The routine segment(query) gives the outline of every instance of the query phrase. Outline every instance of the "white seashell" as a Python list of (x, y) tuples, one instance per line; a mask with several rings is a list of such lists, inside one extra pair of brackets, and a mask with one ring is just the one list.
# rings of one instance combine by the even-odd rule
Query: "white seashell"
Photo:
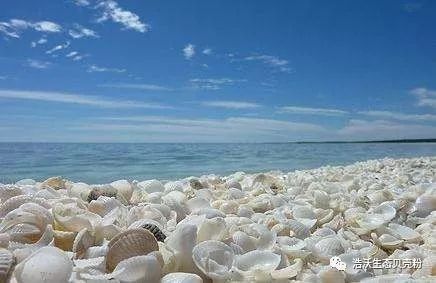
[(234, 258), (234, 253), (231, 247), (219, 241), (210, 240), (202, 242), (195, 246), (192, 252), (192, 257), (196, 265), (205, 275), (213, 280), (226, 280), (230, 278), (230, 270), (232, 266)]
[(158, 242), (159, 248), (159, 252), (161, 253), (163, 262), (162, 271), (163, 274), (172, 273), (170, 272), (175, 272), (178, 270), (180, 263), (177, 259), (177, 257), (174, 251), (164, 243), (162, 242)]
[(161, 274), (161, 267), (159, 261), (154, 256), (148, 255), (143, 256), (137, 256), (125, 259), (118, 264), (114, 270), (115, 276), (113, 277), (124, 283), (138, 283), (145, 282), (156, 283), (160, 282)]
[(0, 251), (0, 282), (8, 282), (8, 277), (9, 279), (10, 272), (14, 263), (14, 259), (13, 254), (9, 251), (5, 249), (1, 248)]
[(381, 246), (387, 249), (395, 249), (401, 246), (402, 246), (403, 242), (402, 240), (398, 239), (391, 235), (387, 234), (382, 234), (379, 238), (375, 233), (371, 233), (371, 236), (374, 241), (377, 245)]
[(383, 225), (385, 222), (385, 220), (383, 216), (378, 214), (362, 214), (358, 216), (357, 216), (355, 220), (359, 227), (365, 229), (369, 231), (376, 229)]
[(73, 267), (73, 263), (63, 251), (54, 247), (43, 247), (34, 253), (24, 261), (17, 265), (14, 271), (14, 275), (18, 283), (24, 283), (31, 282), (35, 283), (56, 282), (67, 282), (71, 275)]
[(271, 271), (271, 277), (274, 279), (279, 280), (286, 279), (290, 279), (296, 276), (300, 273), (303, 267), (303, 262), (300, 258), (296, 258), (294, 263), (291, 265), (281, 269)]
[(330, 197), (326, 192), (318, 190), (315, 190), (314, 193), (314, 206), (319, 208), (328, 209), (329, 207)]
[(166, 275), (162, 278), (160, 282), (163, 283), (201, 283), (204, 281), (197, 275), (192, 273), (174, 272), (175, 273), (170, 273)]
[(187, 208), (192, 212), (205, 208), (210, 208), (210, 206), (209, 201), (201, 197), (195, 197), (190, 199), (186, 202)]
[(104, 246), (97, 246), (89, 247), (86, 251), (84, 258), (88, 259), (101, 257), (105, 257), (107, 253), (108, 249), (107, 245), (102, 245)]
[(75, 253), (75, 258), (81, 258), (85, 255), (87, 250), (92, 246), (95, 244), (95, 237), (85, 228), (78, 233), (73, 243), (72, 251)]
[(245, 217), (249, 218), (254, 214), (254, 210), (250, 207), (245, 205), (241, 205), (238, 210), (237, 215), (241, 217)]
[(164, 186), (164, 192), (165, 194), (175, 190), (182, 192), (183, 192), (184, 188), (184, 186), (182, 182), (178, 181), (170, 181), (172, 182), (167, 182)]
[(255, 243), (257, 249), (264, 250), (271, 249), (274, 245), (276, 241), (276, 237), (277, 237), (275, 233), (270, 231), (270, 230), (263, 225), (259, 224), (249, 224), (241, 227), (240, 226), (241, 230), (256, 239)]
[(166, 242), (167, 246), (174, 250), (180, 264), (180, 271), (187, 272), (192, 272), (194, 265), (192, 258), (192, 251), (197, 241), (197, 227), (193, 225), (187, 224), (182, 225), (178, 224), (175, 231), (167, 237)]
[(298, 238), (303, 239), (310, 236), (310, 231), (308, 227), (300, 222), (295, 220), (288, 220), (284, 223), (288, 225), (289, 225), (290, 228), (292, 232), (293, 232), (291, 236), (294, 236)]
[(241, 231), (237, 231), (232, 235), (233, 243), (234, 243), (240, 247), (242, 248), (243, 252), (246, 252), (251, 251), (256, 249), (256, 245), (255, 243), (256, 239), (247, 235), (247, 234)]
[(293, 237), (277, 237), (277, 242), (281, 251), (288, 256), (294, 258), (303, 258), (310, 254), (311, 252), (307, 250), (306, 249), (306, 242), (300, 239)]
[(270, 251), (264, 251), (254, 250), (242, 255), (236, 256), (234, 265), (237, 270), (242, 274), (243, 274), (246, 279), (251, 280), (267, 280), (271, 276), (270, 273), (278, 267), (280, 263), (281, 259), (280, 255), (274, 253)]
[(424, 217), (428, 216), (431, 212), (436, 210), (436, 196), (434, 195), (429, 194), (426, 194), (422, 195), (417, 198), (413, 207), (413, 214), (416, 216), (420, 217)]
[(406, 274), (384, 274), (386, 275), (381, 275), (374, 277), (370, 278), (366, 278), (360, 281), (360, 282), (365, 283), (399, 283), (404, 282), (402, 283), (410, 282), (411, 276), (412, 275)]
[(133, 192), (133, 188), (131, 184), (126, 180), (118, 180), (111, 183), (109, 184), (118, 191), (116, 193), (122, 195), (127, 202), (129, 202)]
[(197, 234), (197, 243), (202, 242), (208, 240), (216, 240), (220, 241), (223, 240), (228, 237), (228, 231), (226, 225), (226, 223), (224, 219), (220, 217), (214, 217), (216, 218), (209, 219), (205, 219), (203, 223), (199, 226)]
[(314, 252), (320, 260), (329, 260), (332, 256), (337, 256), (345, 252), (345, 250), (341, 242), (336, 236), (331, 236), (333, 237), (329, 237), (321, 239), (314, 245)]
[(396, 209), (386, 202), (382, 203), (378, 206), (372, 210), (373, 213), (381, 215), (386, 223), (390, 221), (395, 217), (396, 213)]
[(344, 283), (345, 281), (345, 277), (343, 273), (335, 268), (327, 267), (323, 269), (318, 273), (318, 276), (321, 280), (322, 283)]
[(86, 201), (89, 194), (91, 190), (91, 188), (88, 184), (82, 183), (74, 183), (69, 191), (71, 196), (74, 197), (79, 198), (85, 201)]
[(390, 223), (388, 226), (388, 231), (394, 236), (409, 242), (414, 242), (419, 241), (421, 240), (421, 236), (419, 233), (412, 229), (408, 227), (394, 223)]
[(23, 192), (21, 188), (17, 186), (13, 185), (0, 185), (0, 200), (3, 202), (13, 197), (23, 194)]
[(71, 203), (67, 204), (58, 203), (53, 206), (53, 215), (56, 221), (56, 225), (60, 226), (63, 230), (75, 232), (78, 232), (84, 228), (86, 228), (89, 230), (93, 230), (93, 226), (97, 223), (101, 221), (101, 217), (84, 209), (78, 207), (75, 203)]
[(114, 270), (117, 264), (123, 260), (135, 256), (146, 255), (151, 252), (158, 250), (158, 245), (156, 240), (154, 236), (150, 231), (140, 228), (135, 229), (131, 229), (117, 235), (109, 242), (108, 247), (108, 251), (106, 257), (106, 269), (110, 271)]
[(143, 181), (136, 184), (137, 188), (142, 191), (147, 193), (160, 192), (164, 192), (165, 188), (161, 182), (157, 180), (145, 180), (147, 181)]

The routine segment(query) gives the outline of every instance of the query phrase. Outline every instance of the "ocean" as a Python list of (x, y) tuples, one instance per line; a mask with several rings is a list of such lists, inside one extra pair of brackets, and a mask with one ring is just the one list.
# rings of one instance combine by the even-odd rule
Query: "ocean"
[(204, 144), (146, 144), (137, 144), (77, 143), (0, 143), (0, 183), (11, 183), (22, 179), (29, 178), (40, 181), (52, 176), (60, 176), (76, 182), (85, 182), (90, 184), (107, 183), (118, 179), (137, 180), (155, 179), (166, 180), (173, 180), (191, 176), (199, 176), (205, 174), (213, 174), (224, 175), (239, 171), (252, 173), (273, 170), (292, 171), (298, 169), (309, 169), (329, 165), (345, 165), (360, 161), (387, 157), (396, 158), (415, 157), (436, 155), (436, 143), (320, 143), (308, 144), (286, 143)]

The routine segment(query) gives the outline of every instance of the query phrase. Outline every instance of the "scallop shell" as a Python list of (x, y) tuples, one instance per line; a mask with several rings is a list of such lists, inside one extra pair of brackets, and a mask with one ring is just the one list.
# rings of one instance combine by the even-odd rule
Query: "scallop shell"
[(277, 280), (290, 279), (298, 275), (301, 271), (303, 267), (303, 262), (300, 258), (296, 258), (293, 264), (284, 268), (276, 270), (271, 271), (271, 276), (272, 278)]
[(21, 195), (10, 198), (0, 205), (0, 217), (4, 217), (6, 214), (15, 209), (19, 207), (23, 204), (29, 202), (33, 202), (38, 204), (48, 209), (50, 208), (50, 206), (48, 202), (44, 199), (31, 197), (31, 196), (24, 195)]
[(47, 179), (40, 185), (41, 189), (50, 188), (56, 190), (65, 189), (66, 184), (66, 180), (59, 176), (55, 176), (57, 177), (52, 177)]
[(314, 245), (314, 252), (317, 256), (319, 258), (323, 260), (329, 260), (332, 256), (337, 256), (345, 252), (345, 250), (340, 240), (335, 236), (331, 237), (329, 237), (321, 239)]
[(416, 216), (421, 217), (425, 217), (431, 213), (431, 212), (436, 210), (436, 195), (426, 194), (418, 197), (415, 202), (413, 209), (413, 214)]
[(392, 220), (396, 215), (396, 209), (388, 203), (386, 202), (382, 203), (380, 205), (373, 209), (373, 213), (381, 215), (386, 223)]
[(65, 251), (70, 251), (72, 250), (74, 241), (77, 234), (77, 232), (70, 232), (66, 231), (54, 230), (54, 245), (59, 248)]
[(247, 252), (256, 249), (255, 238), (251, 237), (245, 233), (241, 231), (237, 231), (232, 235), (233, 243), (234, 243), (242, 248), (243, 252)]
[(35, 283), (58, 282), (68, 282), (69, 279), (72, 273), (73, 263), (63, 251), (54, 247), (43, 247), (34, 253), (15, 267), (14, 273), (17, 283), (24, 283), (31, 282)]
[(0, 282), (7, 282), (8, 280), (9, 274), (11, 270), (14, 263), (14, 259), (13, 254), (9, 251), (5, 249), (0, 249)]
[(158, 245), (156, 240), (152, 233), (145, 229), (139, 228), (135, 229), (131, 229), (117, 235), (109, 242), (108, 247), (106, 266), (106, 270), (113, 271), (117, 264), (123, 260), (132, 257), (142, 255), (146, 255), (151, 252), (158, 250)]
[(234, 265), (237, 270), (244, 275), (245, 280), (265, 280), (269, 277), (271, 272), (276, 269), (279, 265), (281, 260), (281, 256), (270, 251), (264, 251), (254, 250), (242, 255), (236, 256)]
[(226, 223), (224, 219), (220, 217), (214, 217), (216, 218), (209, 219), (205, 219), (201, 225), (199, 227), (197, 234), (197, 242), (200, 242), (208, 240), (218, 240), (220, 241), (228, 237), (228, 231), (226, 225)]
[(123, 197), (126, 201), (130, 201), (133, 191), (133, 188), (131, 184), (126, 180), (118, 180), (111, 183), (110, 184), (111, 186), (117, 190), (117, 194), (122, 195)]
[(295, 220), (288, 220), (284, 223), (288, 225), (289, 225), (290, 228), (292, 232), (292, 235), (298, 238), (303, 239), (310, 236), (310, 232), (309, 228), (300, 222)]
[(419, 241), (421, 240), (421, 236), (419, 233), (412, 229), (406, 226), (401, 225), (394, 223), (390, 223), (388, 226), (388, 231), (394, 236), (409, 242), (414, 242)]
[(78, 232), (78, 233), (73, 243), (72, 250), (75, 254), (75, 258), (78, 259), (83, 258), (88, 248), (94, 245), (95, 243), (95, 238), (86, 228)]
[(117, 274), (113, 276), (121, 282), (130, 283), (140, 283), (142, 282), (159, 283), (161, 278), (161, 266), (158, 260), (154, 256), (150, 255), (142, 255), (140, 256), (136, 256), (125, 259), (118, 263), (113, 272), (115, 274)]
[(23, 192), (21, 188), (17, 186), (13, 185), (0, 185), (0, 200), (3, 202), (13, 197), (21, 195)]
[(400, 247), (403, 243), (403, 241), (394, 237), (394, 236), (387, 234), (382, 234), (379, 238), (375, 233), (371, 233), (371, 236), (375, 243), (380, 246), (386, 249), (395, 249)]
[(198, 268), (207, 276), (213, 280), (226, 280), (230, 278), (230, 270), (232, 266), (234, 258), (234, 253), (231, 247), (219, 241), (210, 240), (202, 242), (195, 246), (192, 252), (192, 256), (195, 263)]
[(197, 275), (192, 273), (174, 272), (175, 273), (170, 273), (166, 275), (162, 278), (160, 282), (163, 283), (202, 283), (203, 281), (200, 276)]
[(160, 229), (157, 225), (149, 223), (142, 225), (142, 228), (146, 229), (152, 233), (156, 239), (157, 241), (164, 242), (164, 241), (166, 238), (166, 236)]

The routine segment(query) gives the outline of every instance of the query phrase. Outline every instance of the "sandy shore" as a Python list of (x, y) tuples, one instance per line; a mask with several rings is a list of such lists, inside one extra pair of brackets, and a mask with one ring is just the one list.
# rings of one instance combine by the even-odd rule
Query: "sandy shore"
[(250, 174), (239, 172), (224, 177), (213, 175), (194, 177), (164, 183), (157, 180), (135, 181), (120, 180), (110, 183), (97, 185), (73, 182), (57, 176), (40, 182), (28, 179), (12, 184), (0, 184), (0, 282), (185, 282), (339, 282), (434, 282), (436, 274), (436, 156), (410, 159), (385, 159), (354, 163), (348, 166), (333, 167), (327, 166), (312, 170)]

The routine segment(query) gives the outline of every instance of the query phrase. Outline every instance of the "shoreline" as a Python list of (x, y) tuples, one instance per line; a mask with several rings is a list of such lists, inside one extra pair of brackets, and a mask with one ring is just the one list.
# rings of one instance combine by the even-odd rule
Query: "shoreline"
[[(14, 184), (0, 184), (0, 248), (1, 257), (11, 259), (7, 274), (12, 282), (36, 272), (50, 282), (80, 282), (106, 280), (110, 278), (140, 282), (222, 282), (286, 282), (291, 279), (297, 282), (363, 282), (431, 280), (436, 276), (435, 248), (436, 238), (436, 156), (415, 158), (385, 158), (352, 163), (346, 166), (325, 166), (312, 169), (287, 172), (274, 171), (251, 174), (236, 172), (226, 176), (206, 175), (165, 182), (154, 179), (142, 181), (119, 180), (105, 184), (87, 184), (53, 177), (41, 182), (22, 180)], [(388, 263), (395, 260), (411, 264), (401, 268), (386, 267), (382, 268), (356, 266), (356, 259), (372, 261), (368, 264)], [(44, 264), (44, 258), (51, 258), (50, 264)], [(24, 222), (27, 228), (23, 231), (19, 229)]]

